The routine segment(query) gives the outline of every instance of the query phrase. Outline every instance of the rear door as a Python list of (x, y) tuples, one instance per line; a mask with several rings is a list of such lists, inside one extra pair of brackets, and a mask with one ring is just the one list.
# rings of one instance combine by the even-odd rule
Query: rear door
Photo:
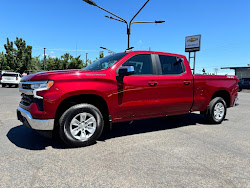
[(121, 80), (117, 80), (117, 94), (114, 98), (115, 117), (128, 118), (146, 117), (160, 113), (159, 112), (159, 93), (158, 80), (158, 76), (155, 69), (154, 62), (152, 59), (153, 56), (150, 54), (138, 54), (133, 56), (126, 61), (120, 66), (134, 66), (135, 71), (134, 75), (126, 76)]
[(158, 54), (158, 64), (160, 68), (159, 82), (160, 98), (160, 109), (167, 115), (175, 115), (179, 114), (188, 113), (191, 107), (193, 100), (193, 77), (191, 71), (189, 73), (185, 68), (184, 59), (176, 56)]

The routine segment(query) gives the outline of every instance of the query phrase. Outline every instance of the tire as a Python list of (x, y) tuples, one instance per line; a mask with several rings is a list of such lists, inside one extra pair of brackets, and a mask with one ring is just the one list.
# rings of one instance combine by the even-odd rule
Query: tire
[(20, 86), (17, 84), (15, 84), (15, 88), (18, 88)]
[(239, 88), (238, 91), (239, 92), (241, 92), (243, 90)]
[(6, 84), (2, 84), (2, 87), (6, 87)]
[(207, 113), (205, 115), (209, 122), (213, 124), (220, 124), (225, 118), (227, 110), (227, 106), (223, 98), (219, 97), (217, 97), (210, 101)]
[(71, 147), (81, 147), (90, 145), (95, 143), (96, 141), (100, 136), (103, 130), (104, 124), (103, 116), (102, 115), (98, 108), (90, 104), (79, 104), (69, 108), (67, 111), (65, 111), (59, 120), (59, 135), (62, 140), (68, 145)]

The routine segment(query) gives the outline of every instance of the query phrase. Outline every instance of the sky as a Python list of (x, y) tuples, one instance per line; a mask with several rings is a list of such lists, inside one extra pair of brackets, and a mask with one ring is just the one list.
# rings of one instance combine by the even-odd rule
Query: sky
[[(134, 21), (146, 21), (163, 20), (167, 22), (160, 24), (133, 24), (131, 30), (131, 45), (135, 48), (132, 50), (149, 50), (175, 53), (184, 55), (188, 58), (188, 53), (185, 52), (185, 37), (198, 34), (201, 34), (201, 51), (196, 53), (196, 72), (200, 74), (203, 68), (208, 72), (212, 73), (218, 68), (218, 74), (233, 73), (235, 71), (220, 69), (221, 67), (238, 66), (247, 66), (250, 62), (250, 0), (150, 0)], [(42, 56), (43, 52), (43, 48), (46, 48), (46, 54), (52, 57), (59, 57), (67, 52), (74, 56), (80, 55), (83, 60), (88, 52), (88, 59), (93, 60), (99, 55), (100, 47), (102, 46), (116, 52), (123, 52), (127, 47), (127, 43), (126, 24), (104, 17), (109, 14), (98, 8), (79, 0), (0, 0), (0, 52), (5, 51), (4, 47), (7, 37), (13, 42), (16, 37), (23, 38), (27, 44), (33, 46), (32, 56)], [(128, 21), (129, 21), (147, 0), (94, 0), (96, 4), (114, 13)], [(104, 51), (104, 55), (108, 55), (107, 51)]]

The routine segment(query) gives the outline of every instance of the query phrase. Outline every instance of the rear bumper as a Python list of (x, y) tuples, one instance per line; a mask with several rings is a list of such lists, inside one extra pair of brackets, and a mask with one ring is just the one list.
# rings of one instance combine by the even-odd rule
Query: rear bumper
[(17, 112), (17, 119), (21, 121), (24, 125), (31, 128), (35, 130), (44, 130), (48, 131), (49, 130), (53, 130), (54, 128), (54, 119), (33, 119), (30, 113), (26, 110), (20, 107), (18, 107)]

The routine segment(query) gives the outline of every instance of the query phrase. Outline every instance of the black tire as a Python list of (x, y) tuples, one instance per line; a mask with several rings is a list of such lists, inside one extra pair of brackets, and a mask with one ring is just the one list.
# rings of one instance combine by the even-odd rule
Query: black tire
[(239, 92), (241, 92), (243, 90), (239, 88), (238, 91)]
[(2, 84), (2, 87), (6, 87), (6, 84)]
[(16, 83), (15, 88), (18, 88), (20, 86), (17, 84)]
[[(213, 124), (220, 124), (225, 118), (227, 110), (227, 106), (223, 98), (219, 97), (218, 97), (214, 98), (214, 99), (210, 101), (208, 109), (205, 115), (208, 121)], [(215, 108), (217, 108), (217, 111), (216, 113), (218, 113), (221, 115), (216, 116), (215, 112), (216, 110)], [(221, 107), (221, 110), (219, 110), (219, 107)], [(222, 110), (224, 111), (222, 114)]]
[[(71, 147), (81, 147), (90, 145), (95, 143), (96, 141), (100, 136), (103, 130), (104, 124), (103, 116), (102, 115), (98, 108), (90, 104), (79, 104), (69, 108), (67, 111), (65, 111), (59, 120), (59, 135), (62, 140), (68, 145)], [(76, 128), (81, 129), (75, 136), (71, 133), (71, 132), (73, 128), (71, 127), (76, 125), (72, 125), (72, 120), (77, 118), (81, 113), (85, 114), (89, 114), (88, 115), (85, 119), (89, 116), (91, 117), (89, 118), (95, 118), (95, 122), (92, 126), (95, 124), (95, 129), (93, 133), (91, 133), (85, 130), (86, 127), (84, 128), (83, 127), (79, 128), (85, 122), (85, 126), (86, 126), (88, 125), (86, 123), (88, 119), (83, 122), (80, 119), (81, 125), (76, 126)], [(86, 136), (88, 132), (89, 133), (90, 137), (85, 140), (81, 140), (80, 136), (85, 135)], [(82, 129), (84, 129), (84, 133), (85, 134), (82, 133)]]

